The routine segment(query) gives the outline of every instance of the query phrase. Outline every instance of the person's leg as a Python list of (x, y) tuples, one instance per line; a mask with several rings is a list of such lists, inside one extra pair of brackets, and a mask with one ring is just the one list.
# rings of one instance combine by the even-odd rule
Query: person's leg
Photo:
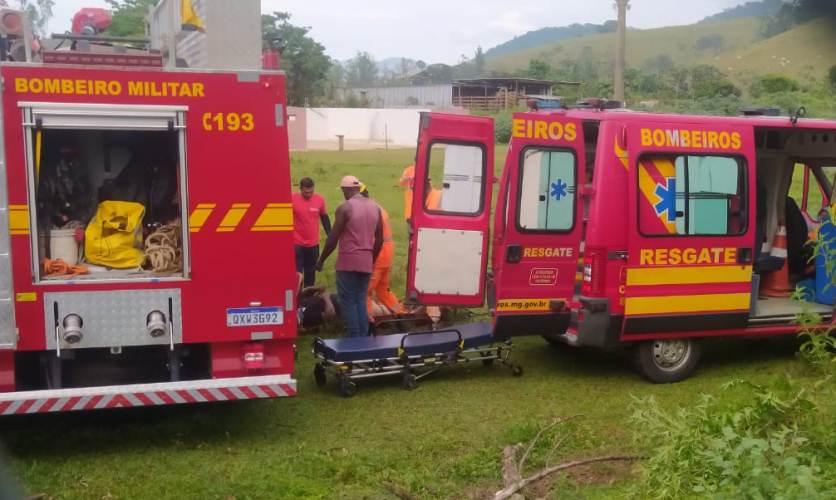
[[(354, 273), (345, 271), (336, 271), (336, 282), (341, 312), (348, 336), (351, 337), (360, 335), (360, 331), (357, 327), (358, 318), (357, 317), (357, 307), (355, 303), (355, 298)], [(360, 303), (365, 307), (365, 302)]]
[(390, 290), (390, 280), (391, 266), (382, 270), (379, 282), (376, 287), (375, 292), (379, 302), (394, 313), (397, 314), (401, 312), (401, 307), (400, 302), (396, 295)]
[(368, 316), (372, 318), (374, 317), (373, 310), (373, 296), (376, 290), (381, 278), (383, 269), (380, 268), (376, 265), (370, 278), (366, 300)]
[(295, 260), (296, 270), (297, 273), (304, 273), (304, 248), (298, 245), (294, 245)]
[(304, 258), (304, 287), (315, 286), (315, 268), (319, 255), (319, 246), (312, 247), (307, 247), (303, 248)]
[(357, 327), (360, 335), (365, 336), (369, 335), (369, 317), (365, 301), (367, 297), (371, 275), (370, 273), (359, 273), (355, 273), (355, 283), (356, 289), (355, 293), (357, 314)]
[(302, 290), (304, 282), (303, 274), (304, 266), (304, 256), (303, 247), (294, 244), (295, 263), (297, 276), (298, 278), (297, 294)]

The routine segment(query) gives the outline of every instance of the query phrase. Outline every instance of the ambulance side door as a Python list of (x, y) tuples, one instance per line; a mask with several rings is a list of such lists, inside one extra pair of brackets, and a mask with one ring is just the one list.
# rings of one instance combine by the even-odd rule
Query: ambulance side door
[(507, 204), (503, 231), (494, 248), (496, 334), (502, 336), (551, 333), (560, 334), (568, 327), (570, 317), (568, 304), (574, 293), (584, 217), (582, 191), (585, 181), (585, 164), (582, 122), (557, 113), (547, 115), (521, 113), (514, 115), (513, 126), (514, 134), (508, 154)]
[(625, 283), (625, 307), (622, 340), (636, 340), (667, 337), (704, 335), (713, 331), (745, 328), (748, 324), (752, 286), (755, 221), (755, 167), (753, 133), (751, 127), (698, 123), (653, 123), (629, 125), (627, 131), (630, 164), (628, 250)]
[(487, 262), (494, 162), (494, 131), (492, 118), (434, 113), (421, 113), (416, 160), (407, 272), (407, 298), (426, 305), (479, 306), (483, 303)]

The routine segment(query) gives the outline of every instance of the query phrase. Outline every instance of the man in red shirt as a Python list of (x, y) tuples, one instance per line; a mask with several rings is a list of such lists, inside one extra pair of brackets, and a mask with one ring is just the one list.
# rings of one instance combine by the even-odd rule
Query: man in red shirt
[(294, 223), (294, 238), (296, 269), (298, 274), (303, 274), (303, 287), (309, 287), (315, 285), (315, 269), (319, 256), (319, 245), (320, 239), (319, 224), (321, 223), (327, 235), (331, 230), (331, 224), (327, 213), (324, 199), (314, 192), (314, 182), (309, 176), (301, 179), (299, 186), (299, 192), (292, 193), (292, 199)]

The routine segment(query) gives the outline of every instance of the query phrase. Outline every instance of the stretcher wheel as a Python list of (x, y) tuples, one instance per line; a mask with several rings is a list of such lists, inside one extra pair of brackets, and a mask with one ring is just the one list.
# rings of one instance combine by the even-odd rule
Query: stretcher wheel
[(405, 390), (412, 390), (416, 388), (418, 384), (417, 379), (415, 375), (408, 372), (404, 374), (402, 381), (402, 385)]
[(317, 387), (322, 387), (326, 385), (327, 379), (325, 368), (321, 364), (317, 364), (314, 368), (314, 376)]
[(521, 366), (513, 365), (511, 369), (513, 376), (522, 376), (523, 374), (523, 369)]
[(340, 380), (339, 387), (339, 394), (344, 397), (348, 398), (354, 396), (356, 393), (357, 388), (355, 383), (346, 378)]

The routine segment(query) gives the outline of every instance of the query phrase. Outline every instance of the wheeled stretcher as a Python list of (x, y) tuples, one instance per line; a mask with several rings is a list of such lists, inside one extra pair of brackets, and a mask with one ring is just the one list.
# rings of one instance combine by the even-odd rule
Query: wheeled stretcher
[(471, 323), (443, 329), (381, 336), (331, 339), (316, 339), (313, 350), (317, 363), (314, 368), (314, 376), (318, 386), (325, 386), (329, 372), (338, 381), (339, 393), (346, 397), (353, 396), (356, 391), (356, 379), (386, 376), (401, 376), (403, 389), (410, 390), (416, 387), (418, 380), (444, 367), (458, 363), (480, 361), (488, 367), (497, 359), (517, 376), (522, 375), (522, 368), (509, 362), (512, 345), (510, 340), (497, 340), (492, 335), (492, 325), (488, 323)]

